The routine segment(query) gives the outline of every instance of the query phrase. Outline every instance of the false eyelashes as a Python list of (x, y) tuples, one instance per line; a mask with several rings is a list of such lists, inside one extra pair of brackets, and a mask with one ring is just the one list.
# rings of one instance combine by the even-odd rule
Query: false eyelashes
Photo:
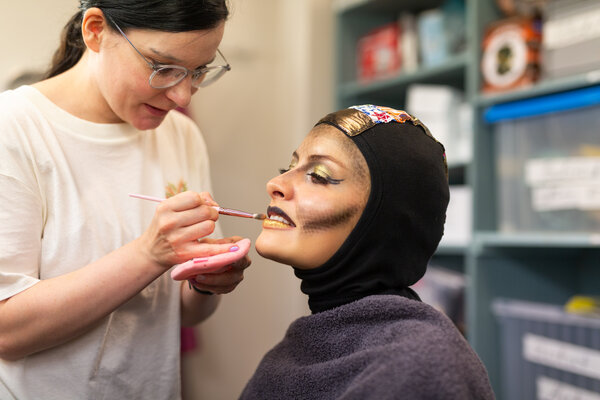
[[(310, 168), (306, 175), (311, 179), (313, 183), (318, 184), (337, 184), (341, 183), (344, 179), (336, 179), (331, 176), (326, 168), (319, 165)], [(292, 169), (292, 165), (286, 169), (283, 168), (279, 169), (280, 174), (284, 174)]]

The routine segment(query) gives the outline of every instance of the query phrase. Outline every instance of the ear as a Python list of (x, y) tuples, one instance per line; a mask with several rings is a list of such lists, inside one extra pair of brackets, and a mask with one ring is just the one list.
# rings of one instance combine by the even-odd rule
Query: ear
[(101, 42), (109, 28), (105, 17), (102, 11), (98, 8), (91, 8), (86, 10), (82, 21), (82, 34), (83, 40), (89, 50), (96, 52), (99, 51)]

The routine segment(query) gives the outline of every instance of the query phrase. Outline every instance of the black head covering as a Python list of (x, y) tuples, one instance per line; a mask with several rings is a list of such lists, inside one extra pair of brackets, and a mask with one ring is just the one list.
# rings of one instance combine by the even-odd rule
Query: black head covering
[(371, 180), (371, 191), (364, 210), (356, 226), (337, 252), (322, 266), (308, 270), (295, 269), (295, 275), (302, 280), (301, 290), (309, 296), (309, 305), (313, 314), (348, 303), (373, 294), (396, 294), (419, 300), (418, 296), (410, 287), (424, 275), (428, 262), (442, 237), (449, 194), (446, 159), (443, 145), (435, 140), (426, 127), (417, 119), (402, 111), (370, 105), (364, 105), (338, 111), (327, 115), (316, 124), (329, 124), (339, 129), (354, 142), (364, 157), (369, 168)]

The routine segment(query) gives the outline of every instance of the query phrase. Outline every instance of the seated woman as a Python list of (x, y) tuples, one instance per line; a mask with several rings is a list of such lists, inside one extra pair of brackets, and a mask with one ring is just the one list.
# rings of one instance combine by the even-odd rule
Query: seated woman
[(327, 115), (317, 123), (293, 155), (290, 167), (266, 184), (271, 201), (256, 248), (262, 256), (292, 266), (296, 276), (302, 280), (301, 289), (307, 296), (312, 315), (302, 317), (292, 323), (282, 341), (266, 354), (241, 395), (241, 399), (494, 399), (486, 371), (478, 357), (448, 318), (420, 300), (410, 287), (424, 275), (428, 262), (442, 237), (449, 192), (444, 148), (417, 119), (402, 111), (368, 105), (353, 107)]

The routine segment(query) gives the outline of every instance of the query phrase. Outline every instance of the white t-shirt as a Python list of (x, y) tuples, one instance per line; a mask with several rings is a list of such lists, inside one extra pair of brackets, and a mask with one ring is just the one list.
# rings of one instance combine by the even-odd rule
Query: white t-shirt
[[(138, 237), (148, 226), (157, 204), (128, 197), (129, 192), (164, 197), (166, 184), (185, 182), (189, 190), (211, 191), (206, 147), (198, 128), (189, 118), (177, 112), (170, 112), (158, 129), (140, 131), (127, 124), (97, 124), (77, 118), (58, 107), (33, 87), (23, 86), (0, 94), (0, 300), (10, 297), (36, 284), (39, 280), (59, 276), (82, 267)], [(180, 349), (180, 312), (179, 285), (166, 273), (100, 322), (95, 328), (68, 343), (13, 362), (0, 360), (0, 399), (180, 399), (179, 359)]]

